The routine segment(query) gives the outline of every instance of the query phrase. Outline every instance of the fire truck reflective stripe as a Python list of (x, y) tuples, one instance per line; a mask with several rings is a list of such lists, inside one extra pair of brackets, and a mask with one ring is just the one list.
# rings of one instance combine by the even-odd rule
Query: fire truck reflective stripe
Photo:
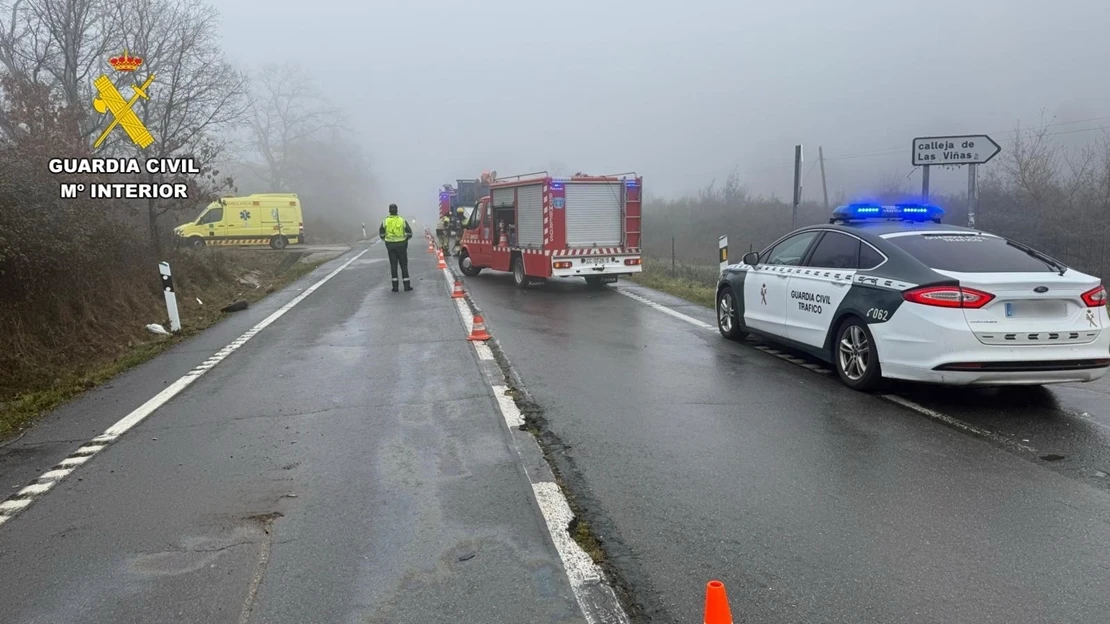
[(577, 256), (622, 255), (637, 255), (641, 253), (640, 248), (621, 248), (617, 247), (607, 248), (575, 249), (556, 250), (524, 249), (517, 249), (507, 246), (492, 246), (493, 251), (502, 252), (519, 251), (524, 254), (550, 256), (556, 257)]
[(604, 247), (606, 248), (589, 248), (575, 249), (555, 250), (552, 255), (557, 256), (585, 256), (608, 255), (631, 254), (637, 254), (641, 252), (638, 248)]

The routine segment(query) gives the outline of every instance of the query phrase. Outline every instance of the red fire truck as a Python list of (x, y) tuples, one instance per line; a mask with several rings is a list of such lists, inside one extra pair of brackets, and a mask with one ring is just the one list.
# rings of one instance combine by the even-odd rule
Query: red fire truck
[(465, 276), (476, 276), (484, 268), (512, 272), (517, 286), (523, 288), (551, 277), (583, 277), (592, 288), (617, 281), (618, 276), (642, 272), (640, 249), (642, 178), (636, 175), (551, 177), (541, 172), (491, 182), (489, 194), (467, 210), (459, 267)]

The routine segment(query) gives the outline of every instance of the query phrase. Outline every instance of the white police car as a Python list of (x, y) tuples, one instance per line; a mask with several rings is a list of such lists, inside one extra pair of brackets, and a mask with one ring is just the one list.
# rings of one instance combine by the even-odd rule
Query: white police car
[(727, 338), (739, 339), (750, 333), (811, 354), (832, 364), (845, 384), (860, 391), (873, 388), (884, 378), (958, 385), (1026, 385), (1092, 381), (1105, 375), (1110, 365), (1110, 322), (1106, 308), (1107, 294), (1098, 278), (1075, 271), (1046, 255), (1017, 242), (977, 230), (941, 224), (942, 208), (928, 204), (854, 204), (837, 208), (829, 224), (799, 228), (763, 250), (745, 255), (742, 264), (725, 267), (717, 287), (718, 330)]

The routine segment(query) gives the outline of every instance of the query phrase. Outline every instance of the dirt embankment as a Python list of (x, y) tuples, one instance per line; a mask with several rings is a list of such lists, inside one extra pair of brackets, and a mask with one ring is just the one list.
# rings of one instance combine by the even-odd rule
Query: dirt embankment
[(72, 282), (58, 285), (33, 300), (0, 308), (0, 440), (29, 425), (37, 416), (72, 397), (157, 354), (173, 344), (212, 325), (227, 314), (220, 309), (239, 300), (253, 303), (342, 252), (342, 247), (325, 253), (309, 253), (292, 249), (280, 253), (269, 250), (180, 250), (169, 257), (183, 330), (175, 336), (154, 334), (145, 327), (152, 322), (170, 328), (156, 260), (149, 258), (134, 262), (110, 276), (88, 284), (77, 271)]

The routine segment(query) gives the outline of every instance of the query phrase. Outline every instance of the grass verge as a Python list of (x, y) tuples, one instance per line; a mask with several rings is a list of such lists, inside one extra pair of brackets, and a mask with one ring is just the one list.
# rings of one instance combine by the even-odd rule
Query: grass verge
[(670, 261), (646, 257), (642, 272), (627, 278), (635, 283), (711, 308), (715, 306), (715, 291), (719, 267), (708, 265), (699, 265), (683, 263), (675, 263), (673, 267)]
[(147, 323), (158, 323), (169, 329), (164, 300), (157, 281), (157, 274), (140, 276), (142, 286), (135, 287), (136, 275), (122, 276), (113, 283), (99, 284), (94, 291), (58, 294), (0, 318), (0, 348), (6, 349), (0, 379), (0, 441), (15, 436), (32, 424), (36, 419), (65, 402), (162, 353), (174, 345), (209, 328), (227, 315), (219, 310), (229, 304), (241, 300), (253, 303), (313, 270), (329, 258), (306, 258), (303, 251), (281, 252), (234, 250), (204, 250), (183, 253), (171, 260), (183, 331), (171, 336), (152, 334), (144, 328)]

